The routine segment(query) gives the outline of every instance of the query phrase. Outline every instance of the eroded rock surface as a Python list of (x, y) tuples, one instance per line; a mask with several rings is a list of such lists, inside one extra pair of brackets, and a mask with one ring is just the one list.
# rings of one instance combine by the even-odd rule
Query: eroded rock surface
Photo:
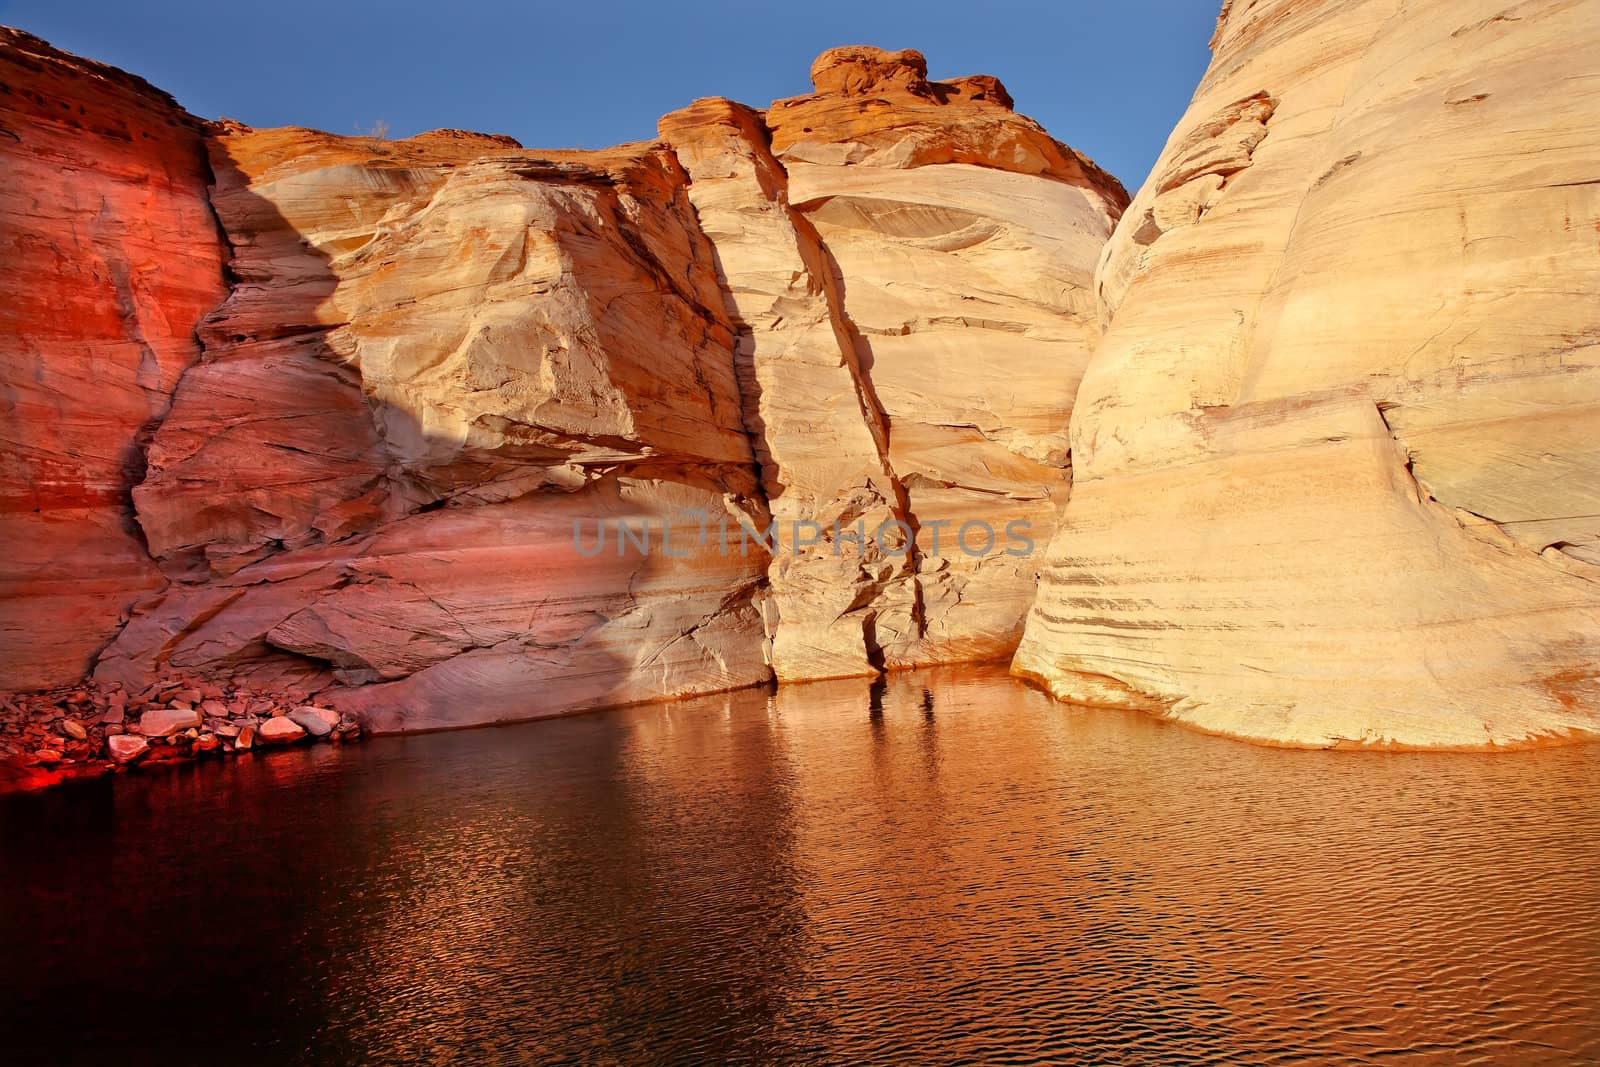
[(787, 177), (766, 147), (767, 133), (756, 113), (730, 101), (708, 100), (663, 119), (662, 129), (693, 178), (690, 195), (726, 280), (728, 312), (741, 327), (736, 358), (779, 545), (770, 569), (774, 664), (780, 681), (871, 673), (882, 663), (882, 633), (915, 634), (916, 593), (905, 492), (888, 462), (888, 429), (858, 351), (854, 330), (842, 311), (838, 277), (814, 231), (786, 202)]
[(27, 33), (0, 27), (0, 318), (0, 546), (0, 688), (23, 690), (70, 684), (83, 677), (98, 651), (116, 634), (130, 605), (167, 584), (145, 550), (128, 495), (144, 474), (144, 447), (149, 431), (166, 414), (176, 381), (200, 354), (194, 327), (224, 297), (224, 247), (207, 202), (209, 171), (199, 123), (156, 88), (121, 71), (59, 52)]
[(1532, 742), (1600, 728), (1600, 298), (1600, 160), (1592, 146), (1600, 115), (1600, 21), (1585, 0), (1521, 2), (1231, 0), (1220, 18), (1211, 67), (1156, 167), (1104, 251), (1096, 277), (1109, 330), (1085, 374), (1072, 418), (1073, 495), (1015, 665), (1065, 699), (1144, 707), (1206, 729), (1281, 744), (1466, 747)]
[(218, 676), (295, 701), (311, 696), (380, 730), (426, 729), (538, 716), (747, 685), (1007, 655), (1017, 642), (1035, 565), (1024, 549), (1049, 537), (1069, 482), (1064, 424), (1095, 328), (1090, 266), (1126, 197), (1114, 181), (1018, 114), (994, 78), (929, 83), (920, 55), (855, 48), (826, 53), (815, 67), (817, 93), (760, 111), (708, 99), (662, 120), (663, 141), (596, 152), (535, 152), (496, 136), (442, 130), (397, 142), (223, 123), (208, 128), (210, 203), (227, 241), (229, 286), (199, 323), (141, 444), (131, 532), (144, 537), (145, 596), (96, 659), (96, 682), (140, 691), (173, 674)]
[[(523, 718), (755, 684), (1006, 655), (1018, 642), (1040, 560), (1022, 549), (1055, 539), (1015, 666), (1069, 699), (1146, 708), (1212, 731), (1284, 744), (1475, 747), (1594, 732), (1600, 693), (1599, 183), (1591, 142), (1600, 112), (1592, 3), (1234, 0), (1219, 19), (1213, 66), (1138, 198), (1021, 115), (994, 77), (931, 81), (920, 53), (833, 48), (812, 66), (814, 92), (758, 110), (711, 98), (666, 116), (659, 141), (588, 153), (528, 151), (505, 137), (445, 130), (395, 142), (197, 122), (144, 83), (7, 30), (0, 40), (0, 214), (10, 301), (0, 312), (5, 383), (0, 628), (7, 688), (50, 688), (92, 674), (107, 691), (145, 692), (174, 674), (213, 677), (403, 731)], [(775, 551), (737, 534), (776, 523)], [(200, 747), (225, 742), (209, 711)]]
[(738, 355), (747, 409), (773, 517), (786, 537), (795, 521), (814, 520), (825, 532), (816, 545), (785, 545), (770, 568), (775, 666), (780, 680), (818, 678), (920, 664), (1000, 657), (1014, 648), (1036, 573), (1028, 547), (1048, 540), (1070, 481), (1065, 426), (1079, 378), (1097, 331), (1089, 268), (1126, 200), (1117, 182), (1011, 109), (1010, 97), (993, 77), (930, 83), (921, 54), (852, 47), (825, 52), (812, 68), (815, 94), (776, 102), (764, 115), (730, 101), (709, 99), (662, 119), (661, 131), (691, 175), (690, 197), (717, 255), (731, 316), (740, 328)]
[[(219, 672), (317, 691), (381, 729), (419, 729), (518, 718), (750, 684), (769, 677), (754, 597), (767, 557), (720, 555), (695, 540), (700, 523), (689, 515), (757, 515), (761, 507), (729, 352), (732, 338), (706, 248), (684, 194), (685, 176), (669, 151), (645, 144), (601, 153), (532, 153), (502, 138), (442, 133), (396, 142), (341, 138), (300, 129), (259, 131), (230, 126), (212, 140), (216, 209), (233, 249), (234, 291), (201, 328), (206, 356), (183, 380), (149, 450), (149, 475), (134, 494), (152, 551), (176, 581), (135, 617), (101, 657), (96, 677), (135, 684), (165, 668)], [(625, 522), (659, 542), (649, 554), (616, 545), (615, 524)], [(679, 545), (670, 557), (658, 548), (662, 525), (675, 526)]]

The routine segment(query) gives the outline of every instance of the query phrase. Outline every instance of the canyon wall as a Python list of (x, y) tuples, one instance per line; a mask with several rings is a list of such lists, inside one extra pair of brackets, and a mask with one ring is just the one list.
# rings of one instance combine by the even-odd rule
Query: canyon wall
[(1315, 746), (1464, 747), (1526, 743), (1600, 730), (1600, 175), (1600, 6), (1590, 0), (1230, 0), (1219, 19), (1210, 70), (1100, 259), (1095, 280), (1107, 331), (1083, 377), (1070, 427), (1075, 486), (1013, 668), (1066, 700), (1143, 708), (1207, 730), (1274, 743)]
[[(92, 681), (138, 694), (169, 675), (219, 678), (333, 705), (383, 732), (521, 719), (748, 685), (1009, 655), (1020, 638), (1035, 568), (1018, 546), (1049, 539), (1069, 482), (1065, 422), (1097, 328), (1092, 264), (1127, 200), (1117, 182), (1018, 114), (995, 78), (929, 82), (921, 55), (856, 48), (827, 52), (813, 69), (815, 93), (761, 110), (709, 99), (662, 119), (661, 140), (596, 152), (533, 151), (496, 136), (443, 130), (399, 141), (197, 122), (146, 87), (13, 34), (6, 53), (64, 73), (47, 85), (20, 71), (52, 123), (109, 83), (150, 95), (132, 143), (164, 159), (189, 220), (126, 203), (100, 213), (152, 232), (138, 262), (189, 302), (162, 308), (159, 377), (134, 358), (156, 328), (116, 309), (117, 269), (99, 293), (76, 280), (99, 238), (86, 224), (42, 237), (17, 292), (67, 290), (108, 321), (93, 328), (43, 312), (6, 334), (21, 364), (8, 383), (60, 375), (47, 410), (12, 404), (13, 440), (58, 451), (87, 448), (76, 425), (101, 419), (102, 334), (126, 340), (145, 408), (116, 424), (119, 466), (95, 520), (61, 513), (47, 538), (19, 504), (14, 552), (29, 596), (78, 596), (98, 612), (70, 655), (40, 656), (8, 644), (11, 690)], [(87, 201), (107, 188), (158, 186), (110, 168), (111, 148), (62, 173), (63, 152), (27, 137), (0, 140), (8, 183)], [(63, 611), (8, 594), (7, 616), (41, 646), (61, 643)], [(68, 501), (98, 484), (77, 471), (16, 470), (17, 499), (57, 486)], [(52, 225), (61, 213), (20, 203), (14, 226)], [(62, 576), (51, 586), (26, 553), (49, 551)], [(117, 531), (120, 556), (100, 546), (101, 528)], [(158, 125), (182, 142), (145, 145)]]
[[(1070, 481), (1065, 430), (1077, 384), (1098, 331), (1091, 288), (1093, 262), (1126, 200), (1118, 183), (1011, 109), (1010, 97), (993, 77), (930, 83), (921, 54), (856, 47), (829, 50), (812, 67), (815, 94), (775, 102), (764, 116), (728, 100), (708, 99), (663, 118), (660, 129), (692, 176), (689, 192), (725, 276), (729, 312), (741, 328), (737, 357), (769, 502), (781, 527), (812, 519), (828, 529), (816, 546), (785, 544), (770, 568), (776, 675), (784, 681), (1004, 656), (1016, 646), (1037, 573), (1030, 548), (1050, 538)], [(874, 544), (872, 530), (903, 523), (904, 543)]]
[(396, 141), (198, 121), (141, 80), (0, 30), (0, 267), (13, 298), (2, 309), (0, 688), (20, 692), (90, 682), (150, 696), (172, 675), (214, 678), (336, 706), (383, 732), (505, 721), (756, 684), (1000, 657), (1065, 701), (1141, 709), (1209, 731), (1280, 745), (1465, 748), (1533, 743), (1600, 731), (1600, 159), (1600, 16), (1595, 0), (1229, 0), (1218, 21), (1211, 66), (1138, 197), (1021, 115), (994, 77), (931, 80), (920, 53), (833, 48), (812, 65), (813, 92), (759, 109), (712, 97), (664, 116), (655, 141), (592, 152), (527, 150), (506, 137), (444, 130)]
[(130, 489), (143, 478), (148, 435), (166, 414), (176, 382), (200, 355), (194, 327), (226, 294), (222, 271), (225, 249), (207, 201), (208, 171), (201, 127), (165, 94), (121, 71), (56, 51), (30, 35), (0, 27), (0, 327), (0, 656), (0, 688), (22, 691), (81, 679), (139, 599), (165, 586), (130, 511)]
[[(144, 604), (100, 658), (94, 677), (136, 688), (168, 668), (298, 687), (383, 729), (419, 729), (537, 715), (752, 684), (768, 677), (755, 598), (766, 558), (711, 551), (685, 513), (754, 518), (761, 510), (711, 254), (684, 194), (685, 176), (668, 149), (644, 144), (601, 153), (531, 153), (502, 138), (442, 131), (395, 144), (294, 129), (257, 131), (231, 126), (212, 136), (213, 202), (232, 249), (233, 290), (200, 327), (205, 356), (182, 380), (148, 451), (148, 475), (134, 493), (135, 513), (173, 585)], [(679, 544), (645, 553), (594, 542), (618, 522), (658, 541), (666, 524)]]

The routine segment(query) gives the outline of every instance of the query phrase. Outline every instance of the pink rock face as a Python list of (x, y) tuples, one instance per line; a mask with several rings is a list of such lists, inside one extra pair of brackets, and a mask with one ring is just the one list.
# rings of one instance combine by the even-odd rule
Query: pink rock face
[[(458, 134), (391, 142), (232, 127), (213, 143), (217, 209), (228, 232), (241, 285), (201, 330), (207, 355), (183, 380), (149, 451), (149, 475), (134, 496), (152, 550), (179, 580), (147, 603), (102, 656), (96, 674), (141, 686), (164, 666), (233, 672), (267, 686), (293, 679), (381, 729), (436, 728), (748, 685), (770, 677), (755, 597), (766, 555), (722, 555), (697, 538), (702, 517), (760, 525), (761, 503), (731, 361), (732, 329), (721, 309), (712, 255), (683, 192), (687, 178), (669, 151), (646, 144), (597, 153), (531, 153), (497, 138)], [(578, 543), (619, 522), (653, 530), (651, 554), (580, 553)], [(669, 556), (658, 547), (661, 527), (672, 525), (680, 548)]]
[(206, 197), (209, 172), (199, 124), (159, 90), (120, 71), (58, 52), (27, 34), (0, 27), (0, 184), (0, 377), (8, 391), (0, 420), (0, 675), (16, 690), (66, 684), (81, 678), (134, 601), (163, 587), (166, 581), (144, 550), (129, 505), (129, 490), (144, 474), (144, 438), (166, 413), (175, 382), (199, 355), (194, 326), (224, 297), (222, 243)]
[[(813, 69), (816, 92), (761, 113), (722, 101), (669, 116), (660, 142), (593, 152), (533, 152), (506, 138), (443, 130), (397, 142), (225, 124), (209, 129), (210, 199), (227, 239), (232, 289), (197, 326), (202, 348), (152, 381), (157, 408), (130, 453), (134, 519), (155, 562), (130, 554), (147, 592), (125, 625), (100, 631), (95, 677), (140, 691), (168, 671), (231, 675), (267, 692), (288, 685), (382, 730), (421, 729), (541, 716), (785, 679), (796, 680), (1006, 654), (1016, 642), (1033, 571), (993, 542), (980, 558), (955, 550), (955, 528), (971, 517), (998, 529), (1017, 519), (1047, 538), (1069, 483), (1063, 426), (1094, 327), (1089, 268), (1126, 197), (1114, 181), (1018, 113), (995, 78), (930, 82), (920, 55), (857, 47), (825, 53)], [(716, 527), (765, 529), (771, 519), (871, 528), (898, 521), (915, 541), (902, 559), (875, 548), (802, 550), (790, 532), (775, 559), (756, 543), (730, 552)], [(99, 523), (74, 520), (61, 539), (130, 537), (126, 512), (106, 512)], [(655, 542), (648, 554), (616, 544), (624, 523)], [(92, 582), (112, 577), (116, 554), (93, 550)], [(1013, 385), (1003, 405), (981, 399), (996, 374)]]
[[(1486, 0), (1242, 0), (1223, 5), (1212, 68), (1138, 198), (1023, 115), (994, 77), (931, 80), (920, 53), (851, 46), (818, 57), (811, 92), (758, 109), (707, 98), (662, 119), (659, 140), (593, 152), (528, 151), (507, 138), (448, 130), (397, 141), (199, 123), (141, 81), (0, 30), (0, 367), (9, 393), (0, 417), (0, 671), (18, 689), (94, 678), (220, 718), (219, 688), (151, 684), (172, 673), (234, 678), (264, 700), (260, 741), (282, 744), (352, 714), (380, 732), (524, 719), (744, 686), (1018, 654), (1015, 668), (1067, 699), (1149, 709), (1205, 729), (1277, 744), (1473, 748), (1594, 732), (1600, 697), (1600, 466), (1596, 232), (1594, 22), (1584, 4), (1536, 0), (1507, 16)], [(797, 522), (905, 526), (911, 549), (796, 536)], [(972, 554), (957, 530), (1021, 526), (1054, 563), (991, 540)], [(712, 529), (780, 523), (779, 551), (729, 549)], [(156, 737), (201, 726), (199, 712), (145, 710), (140, 728)], [(623, 524), (652, 546), (618, 544)]]

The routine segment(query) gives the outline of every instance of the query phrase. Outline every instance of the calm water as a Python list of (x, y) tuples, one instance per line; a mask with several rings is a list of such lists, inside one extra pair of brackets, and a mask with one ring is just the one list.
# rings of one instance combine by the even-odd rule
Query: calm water
[(1600, 748), (1477, 757), (1271, 751), (1199, 735), (1136, 715), (1062, 707), (994, 672), (967, 670), (753, 692), (509, 728), (310, 749), (0, 799), (0, 1061), (37, 1062), (1023, 1062), (1223, 1063), (1446, 1058), (1454, 1062), (1573, 1063), (1600, 1059)]

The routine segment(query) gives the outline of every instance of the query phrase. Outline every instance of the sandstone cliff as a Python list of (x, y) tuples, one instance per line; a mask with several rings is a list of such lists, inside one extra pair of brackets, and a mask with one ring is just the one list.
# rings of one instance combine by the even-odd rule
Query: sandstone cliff
[(1070, 424), (1075, 487), (1014, 667), (1065, 699), (1146, 708), (1205, 729), (1279, 744), (1466, 747), (1525, 742), (1600, 729), (1600, 154), (1600, 12), (1591, 0), (1421, 0), (1230, 0), (1219, 19), (1209, 73), (1100, 259), (1096, 282), (1108, 331), (1084, 376)]
[[(850, 46), (818, 57), (811, 93), (760, 109), (709, 98), (663, 117), (658, 140), (596, 152), (533, 151), (494, 135), (439, 130), (400, 142), (199, 122), (144, 83), (9, 30), (0, 37), (0, 238), (11, 301), (0, 313), (6, 396), (0, 664), (13, 691), (93, 680), (156, 699), (183, 675), (318, 699), (388, 731), (471, 725), (742, 686), (1002, 656), (1063, 699), (1148, 710), (1207, 730), (1283, 745), (1468, 748), (1600, 733), (1599, 177), (1589, 139), (1600, 117), (1599, 24), (1592, 1), (1230, 0), (1219, 17), (1211, 67), (1138, 198), (1020, 114), (995, 78), (929, 79), (922, 55)], [(1050, 541), (1047, 570), (1023, 550)]]
[[(597, 152), (531, 151), (504, 137), (440, 130), (399, 142), (195, 122), (161, 98), (151, 108), (184, 137), (186, 192), (208, 253), (198, 254), (183, 227), (127, 209), (169, 242), (144, 253), (152, 273), (189, 279), (190, 304), (162, 320), (182, 358), (149, 383), (150, 411), (117, 439), (127, 462), (103, 520), (120, 528), (131, 579), (74, 658), (45, 661), (16, 687), (75, 682), (92, 658), (94, 681), (138, 693), (163, 676), (228, 677), (251, 687), (312, 694), (382, 730), (421, 729), (523, 718), (746, 685), (1009, 654), (1018, 641), (1035, 571), (1004, 534), (1013, 519), (1040, 545), (1051, 535), (1069, 480), (1064, 425), (1097, 328), (1091, 268), (1127, 197), (1115, 181), (1018, 114), (995, 78), (929, 82), (921, 55), (855, 48), (827, 52), (812, 71), (816, 93), (760, 111), (713, 99), (664, 118), (660, 141)], [(24, 329), (11, 334), (22, 358), (91, 380), (94, 338), (67, 322), (73, 349), (50, 350)], [(21, 186), (48, 186), (55, 159), (26, 140), (0, 141)], [(28, 38), (28, 46), (65, 71), (46, 104), (75, 110), (86, 68)], [(54, 259), (28, 268), (51, 278), (77, 270), (89, 237), (53, 236)], [(109, 554), (90, 543), (63, 559), (65, 573), (103, 583)], [(56, 398), (64, 419), (88, 419), (97, 398), (81, 387)], [(56, 615), (16, 602), (16, 619), (53, 641)], [(19, 440), (46, 434), (40, 415), (17, 409)], [(776, 548), (714, 529), (765, 531), (776, 521)], [(650, 552), (616, 542), (619, 523), (650, 538)], [(37, 492), (42, 476), (20, 470), (18, 492)], [(57, 480), (79, 493), (87, 478), (69, 471)], [(911, 542), (872, 536), (887, 521)]]
[(0, 686), (24, 690), (72, 681), (86, 673), (98, 651), (116, 634), (131, 604), (165, 585), (130, 514), (129, 491), (144, 476), (144, 448), (150, 431), (167, 413), (174, 384), (199, 355), (194, 326), (225, 295), (222, 242), (207, 202), (208, 173), (200, 126), (165, 94), (121, 71), (60, 53), (31, 35), (0, 27), (0, 339), (0, 547)]
[[(416, 729), (520, 717), (752, 684), (768, 677), (754, 597), (765, 557), (718, 553), (697, 542), (683, 512), (742, 516), (760, 509), (711, 256), (685, 197), (685, 175), (668, 150), (644, 144), (602, 153), (531, 153), (501, 139), (443, 132), (392, 144), (296, 130), (254, 131), (233, 126), (212, 138), (213, 202), (233, 249), (234, 290), (201, 328), (206, 356), (182, 381), (149, 450), (150, 473), (134, 494), (138, 516), (174, 584), (145, 605), (100, 658), (96, 678), (136, 685), (166, 667), (293, 681), (353, 710), (379, 729)], [(664, 523), (678, 528), (674, 552), (579, 551), (617, 521), (658, 539)]]
[[(764, 116), (726, 100), (707, 100), (662, 119), (661, 129), (692, 176), (689, 192), (725, 276), (729, 312), (741, 327), (737, 356), (769, 501), (780, 524), (809, 518), (831, 528), (821, 544), (780, 551), (770, 568), (775, 667), (782, 681), (1006, 655), (1015, 646), (1034, 584), (1035, 563), (1008, 528), (1045, 543), (1070, 483), (1064, 427), (1096, 332), (1090, 267), (1125, 202), (1120, 185), (1015, 112), (1002, 86), (992, 77), (930, 83), (921, 54), (855, 47), (829, 50), (812, 67), (815, 94), (776, 102)], [(909, 545), (875, 545), (870, 531), (903, 522)], [(832, 539), (831, 525), (870, 532), (863, 547)]]

